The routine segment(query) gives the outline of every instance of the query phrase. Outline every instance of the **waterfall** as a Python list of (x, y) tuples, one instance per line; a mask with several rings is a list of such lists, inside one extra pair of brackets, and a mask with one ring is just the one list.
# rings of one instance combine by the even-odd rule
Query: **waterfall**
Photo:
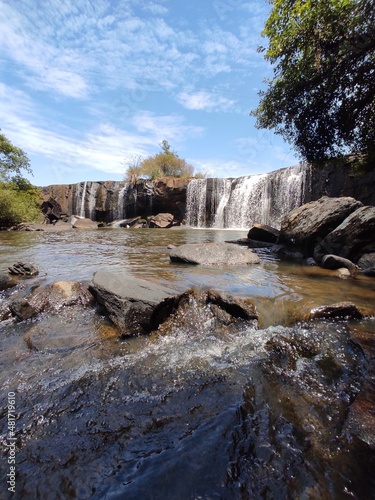
[(129, 185), (125, 184), (119, 191), (118, 195), (117, 214), (117, 219), (121, 220), (126, 218), (125, 203), (125, 195), (127, 191)]
[(187, 192), (186, 207), (186, 221), (188, 226), (202, 228), (206, 227), (206, 197), (207, 179), (198, 179), (190, 182), (188, 186)]
[(90, 218), (92, 220), (96, 220), (96, 193), (99, 186), (99, 182), (86, 181), (80, 183), (77, 185), (75, 207), (75, 211), (76, 215), (83, 218), (86, 217)]
[(85, 216), (85, 199), (87, 187), (87, 181), (83, 183), (78, 184), (77, 188), (76, 197), (76, 207), (77, 215), (84, 218)]
[(187, 193), (187, 225), (194, 227), (234, 228), (247, 229), (255, 223), (268, 224), (275, 227), (280, 227), (281, 221), (284, 215), (294, 208), (301, 205), (304, 201), (305, 181), (305, 167), (301, 165), (263, 174), (255, 175), (231, 179), (214, 179), (194, 180), (189, 183)]

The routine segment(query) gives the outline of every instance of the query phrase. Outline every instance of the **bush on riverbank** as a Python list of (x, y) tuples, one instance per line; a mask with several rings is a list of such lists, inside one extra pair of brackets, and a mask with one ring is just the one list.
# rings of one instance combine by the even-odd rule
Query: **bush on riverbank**
[(35, 187), (28, 181), (20, 176), (16, 176), (9, 182), (0, 182), (0, 227), (10, 227), (18, 224), (22, 222), (42, 222), (42, 216), (40, 208), (41, 197), (39, 189)]

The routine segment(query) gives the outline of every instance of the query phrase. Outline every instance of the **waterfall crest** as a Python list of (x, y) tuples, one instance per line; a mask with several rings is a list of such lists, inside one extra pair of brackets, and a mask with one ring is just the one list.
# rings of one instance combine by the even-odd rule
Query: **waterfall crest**
[(187, 212), (186, 217), (187, 225), (199, 228), (207, 227), (218, 228), (230, 228), (247, 229), (255, 223), (269, 224), (274, 227), (280, 227), (282, 217), (291, 210), (304, 203), (306, 175), (305, 165), (298, 165), (269, 173), (236, 178), (237, 179), (201, 179), (191, 181), (187, 189)]

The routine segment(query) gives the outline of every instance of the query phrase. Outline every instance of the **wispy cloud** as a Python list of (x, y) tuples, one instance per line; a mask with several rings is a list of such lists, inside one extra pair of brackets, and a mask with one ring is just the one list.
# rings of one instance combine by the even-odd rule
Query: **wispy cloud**
[(188, 109), (193, 110), (220, 111), (226, 111), (232, 108), (235, 103), (235, 101), (219, 95), (214, 93), (211, 93), (207, 91), (200, 91), (196, 92), (182, 92), (178, 94), (177, 98), (178, 102)]

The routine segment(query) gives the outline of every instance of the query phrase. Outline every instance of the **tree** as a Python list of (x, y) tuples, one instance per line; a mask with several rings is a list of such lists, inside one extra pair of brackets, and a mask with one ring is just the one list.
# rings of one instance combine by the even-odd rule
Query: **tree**
[(15, 146), (2, 134), (0, 134), (0, 227), (9, 227), (24, 222), (36, 221), (40, 219), (41, 215), (40, 206), (40, 190), (32, 185), (30, 182), (21, 175), (21, 170), (32, 173), (27, 155), (25, 154), (23, 150)]
[(163, 140), (160, 146), (162, 151), (154, 155), (148, 157), (141, 161), (139, 158), (131, 160), (128, 164), (127, 169), (125, 174), (125, 178), (130, 184), (134, 184), (137, 179), (142, 178), (153, 180), (154, 179), (162, 177), (194, 177), (194, 168), (183, 159), (178, 156), (176, 152), (172, 151), (168, 141)]
[(21, 149), (15, 146), (2, 134), (0, 134), (0, 180), (6, 181), (9, 180), (12, 175), (21, 175), (21, 171), (24, 170), (29, 173), (32, 173), (29, 160), (25, 152)]
[(267, 90), (260, 93), (260, 105), (251, 113), (257, 118), (256, 127), (273, 129), (294, 146), (302, 158), (308, 161), (318, 161), (351, 153), (374, 154), (375, 146), (375, 9), (374, 0), (271, 0), (273, 7), (262, 33), (269, 41), (268, 49), (260, 48), (265, 53), (264, 58), (274, 64), (274, 78), (269, 81)]

